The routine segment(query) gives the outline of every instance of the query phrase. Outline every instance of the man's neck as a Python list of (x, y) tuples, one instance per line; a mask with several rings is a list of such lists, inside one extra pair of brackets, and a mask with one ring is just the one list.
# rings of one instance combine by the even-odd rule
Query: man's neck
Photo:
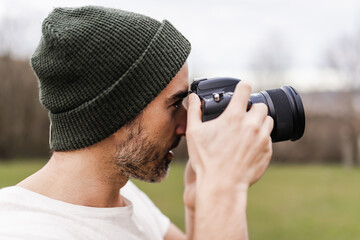
[(97, 154), (90, 150), (82, 150), (71, 152), (55, 152), (47, 164), (37, 172), (24, 180), (17, 185), (19, 186), (38, 193), (54, 199), (73, 204), (94, 207), (117, 207), (125, 205), (124, 201), (119, 192), (121, 187), (125, 185), (129, 178), (118, 176), (114, 170), (115, 166), (111, 166), (111, 162), (104, 161), (102, 154)]

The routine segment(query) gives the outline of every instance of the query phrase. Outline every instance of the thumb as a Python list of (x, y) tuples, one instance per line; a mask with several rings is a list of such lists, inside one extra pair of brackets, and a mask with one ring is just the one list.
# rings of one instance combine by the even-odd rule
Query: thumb
[(194, 93), (191, 93), (189, 96), (188, 101), (187, 120), (187, 129), (192, 129), (194, 126), (195, 128), (202, 122), (201, 119), (201, 114), (202, 116), (200, 105), (201, 105), (199, 97)]

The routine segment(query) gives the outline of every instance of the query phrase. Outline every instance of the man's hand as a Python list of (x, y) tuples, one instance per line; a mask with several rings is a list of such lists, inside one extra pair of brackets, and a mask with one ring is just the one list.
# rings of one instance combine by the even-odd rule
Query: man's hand
[(217, 176), (226, 178), (221, 180), (223, 183), (234, 184), (247, 187), (258, 180), (264, 172), (269, 162), (272, 153), (270, 133), (273, 127), (273, 119), (267, 115), (268, 110), (265, 104), (254, 104), (247, 113), (246, 110), (251, 89), (250, 85), (240, 82), (236, 88), (234, 95), (224, 113), (216, 119), (202, 123), (201, 120), (200, 101), (197, 96), (192, 94), (190, 97), (188, 112), (188, 122), (186, 134), (191, 164), (197, 175), (202, 174), (210, 174), (215, 181), (218, 181)]
[[(194, 93), (189, 96), (188, 118), (186, 135), (191, 167), (196, 174), (185, 179), (185, 193), (184, 198), (186, 207), (195, 209), (195, 238), (204, 239), (216, 239), (220, 237), (227, 239), (247, 239), (246, 211), (247, 191), (249, 186), (258, 180), (263, 174), (270, 160), (272, 153), (270, 133), (273, 127), (273, 119), (267, 115), (268, 109), (264, 104), (254, 104), (248, 112), (246, 110), (252, 87), (242, 81), (237, 86), (233, 96), (225, 111), (216, 119), (203, 123), (201, 119), (200, 100)], [(188, 165), (186, 174), (192, 174), (191, 170)], [(196, 191), (190, 187), (196, 185)]]

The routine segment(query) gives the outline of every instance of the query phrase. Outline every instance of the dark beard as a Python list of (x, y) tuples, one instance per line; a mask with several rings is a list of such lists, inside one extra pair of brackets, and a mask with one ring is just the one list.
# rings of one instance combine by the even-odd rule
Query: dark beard
[(121, 174), (127, 177), (149, 182), (159, 182), (166, 178), (168, 171), (170, 162), (167, 157), (168, 152), (178, 141), (167, 147), (161, 149), (158, 144), (156, 144), (150, 140), (148, 138), (142, 131), (141, 121), (137, 119), (127, 126), (129, 132), (128, 137), (123, 143), (116, 147), (116, 152), (114, 155), (114, 159), (116, 164), (120, 169)]

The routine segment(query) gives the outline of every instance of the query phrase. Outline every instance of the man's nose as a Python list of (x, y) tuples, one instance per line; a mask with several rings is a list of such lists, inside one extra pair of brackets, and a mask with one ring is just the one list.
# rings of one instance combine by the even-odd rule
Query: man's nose
[(177, 124), (175, 133), (178, 135), (185, 136), (187, 121), (187, 110), (184, 104), (179, 105), (180, 109), (178, 109), (178, 114), (177, 118), (178, 122)]

